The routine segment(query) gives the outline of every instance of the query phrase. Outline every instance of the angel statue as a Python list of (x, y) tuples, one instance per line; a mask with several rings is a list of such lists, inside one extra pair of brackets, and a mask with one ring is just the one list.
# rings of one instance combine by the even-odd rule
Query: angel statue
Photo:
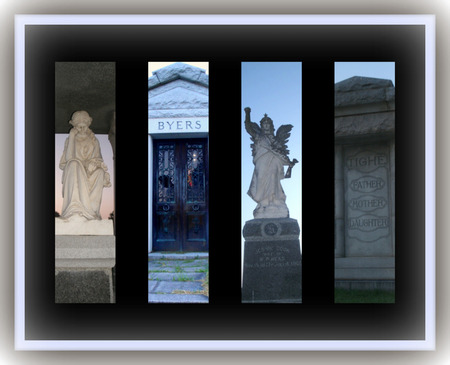
[[(253, 212), (254, 218), (285, 218), (289, 217), (289, 213), (286, 203), (286, 196), (281, 185), (282, 178), (290, 178), (292, 167), (298, 162), (295, 158), (291, 161), (288, 157), (289, 151), (286, 145), (292, 129), (293, 125), (281, 125), (274, 136), (274, 122), (265, 114), (260, 122), (260, 126), (250, 120), (250, 116), (251, 108), (245, 107), (245, 127), (251, 138), (252, 144), (251, 144), (253, 160), (255, 166), (248, 194), (258, 204)], [(284, 171), (284, 166), (289, 166), (285, 175)]]

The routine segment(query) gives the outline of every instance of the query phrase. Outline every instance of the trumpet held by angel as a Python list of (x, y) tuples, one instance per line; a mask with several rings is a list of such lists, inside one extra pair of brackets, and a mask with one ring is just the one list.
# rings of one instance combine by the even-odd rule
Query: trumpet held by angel
[[(286, 204), (286, 196), (281, 184), (282, 179), (291, 177), (292, 169), (298, 161), (297, 159), (290, 160), (288, 156), (289, 152), (287, 145), (293, 126), (289, 124), (281, 125), (275, 133), (274, 122), (270, 119), (266, 113), (259, 124), (252, 122), (250, 117), (251, 109), (247, 106), (245, 109), (245, 129), (249, 133), (252, 142), (251, 146), (253, 159), (254, 170), (248, 194), (257, 204), (253, 214), (255, 219), (264, 218), (285, 218), (289, 217), (289, 211)], [(289, 166), (285, 174), (283, 166)]]

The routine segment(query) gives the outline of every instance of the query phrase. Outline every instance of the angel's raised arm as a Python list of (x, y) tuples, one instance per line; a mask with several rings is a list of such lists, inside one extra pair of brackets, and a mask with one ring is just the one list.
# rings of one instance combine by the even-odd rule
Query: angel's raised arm
[(245, 128), (248, 133), (254, 138), (261, 133), (261, 129), (258, 125), (258, 124), (251, 122), (250, 117), (251, 108), (247, 107), (244, 109), (246, 114), (245, 121)]

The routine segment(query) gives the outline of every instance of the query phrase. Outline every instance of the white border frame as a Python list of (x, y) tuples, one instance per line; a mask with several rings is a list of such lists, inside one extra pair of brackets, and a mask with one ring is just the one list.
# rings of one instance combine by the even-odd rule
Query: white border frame
[[(232, 350), (249, 351), (346, 351), (350, 350), (365, 351), (383, 350), (388, 351), (400, 351), (435, 350), (436, 342), (436, 292), (435, 288), (436, 240), (436, 155), (435, 64), (435, 15), (430, 15), (15, 15), (15, 22), (15, 264), (15, 350), (70, 351), (76, 350), (145, 351), (151, 350), (164, 351), (197, 351), (201, 350), (214, 351)], [(425, 163), (425, 336), (425, 340), (409, 341), (251, 341), (78, 341), (52, 340), (25, 340), (25, 78), (25, 26), (30, 25), (245, 25), (425, 25), (425, 31)]]

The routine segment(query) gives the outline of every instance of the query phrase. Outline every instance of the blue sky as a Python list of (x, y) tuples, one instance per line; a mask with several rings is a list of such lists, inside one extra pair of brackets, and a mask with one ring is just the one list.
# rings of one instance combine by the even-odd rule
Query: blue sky
[(339, 82), (348, 78), (355, 76), (360, 76), (378, 78), (386, 79), (390, 79), (395, 86), (395, 62), (335, 62), (335, 83)]
[(256, 204), (247, 194), (254, 168), (250, 146), (251, 142), (249, 134), (246, 132), (244, 124), (245, 116), (244, 108), (248, 106), (251, 110), (251, 121), (259, 124), (265, 113), (272, 119), (276, 130), (283, 124), (290, 124), (294, 126), (288, 143), (289, 155), (290, 159), (296, 158), (300, 162), (292, 169), (292, 178), (282, 180), (282, 185), (287, 197), (286, 202), (290, 212), (290, 217), (298, 220), (301, 228), (301, 192), (302, 166), (301, 153), (302, 131), (302, 107), (301, 103), (302, 87), (302, 71), (300, 62), (244, 62), (242, 66), (242, 102), (241, 106), (242, 150), (242, 229), (246, 221), (253, 219), (253, 212)]

